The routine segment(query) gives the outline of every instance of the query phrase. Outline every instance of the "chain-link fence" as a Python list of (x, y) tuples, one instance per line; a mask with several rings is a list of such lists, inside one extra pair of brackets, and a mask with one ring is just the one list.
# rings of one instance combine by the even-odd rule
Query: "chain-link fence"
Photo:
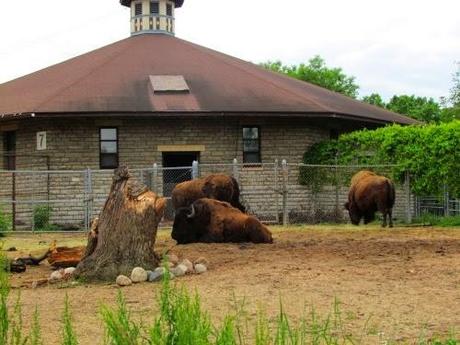
[[(170, 226), (175, 215), (170, 200), (172, 191), (177, 184), (184, 181), (214, 173), (223, 173), (235, 177), (240, 186), (242, 202), (249, 212), (268, 224), (323, 223), (337, 223), (348, 222), (348, 215), (343, 206), (347, 199), (350, 180), (353, 175), (360, 170), (367, 169), (391, 178), (395, 182), (396, 190), (396, 203), (392, 214), (396, 221), (408, 222), (425, 211), (446, 215), (460, 214), (460, 201), (452, 198), (440, 199), (416, 198), (410, 191), (410, 177), (393, 166), (335, 166), (288, 164), (284, 161), (265, 164), (248, 165), (235, 162), (227, 164), (199, 164), (195, 162), (192, 166), (170, 168), (155, 164), (148, 168), (130, 170), (132, 174), (156, 193), (167, 198), (168, 202), (162, 226)], [(5, 223), (15, 231), (84, 231), (88, 229), (91, 221), (101, 211), (110, 189), (113, 172), (109, 170), (87, 170), (61, 171), (42, 170), (0, 171), (0, 227), (5, 227)]]

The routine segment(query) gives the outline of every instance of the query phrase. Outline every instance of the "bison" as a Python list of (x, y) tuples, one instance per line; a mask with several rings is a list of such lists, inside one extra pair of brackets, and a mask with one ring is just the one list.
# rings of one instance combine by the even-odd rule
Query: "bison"
[(210, 243), (221, 243), (226, 242), (237, 243), (242, 242), (265, 243), (273, 243), (271, 231), (256, 218), (248, 215), (233, 207), (229, 203), (207, 198), (201, 198), (192, 203), (189, 207), (182, 207), (177, 210), (173, 226), (172, 237), (179, 244), (195, 243), (199, 242)]
[(175, 187), (172, 193), (172, 203), (175, 210), (177, 210), (182, 207), (188, 207), (195, 201), (201, 198), (208, 198), (228, 202), (233, 206), (245, 213), (245, 207), (240, 202), (240, 191), (238, 183), (235, 178), (224, 174), (214, 174), (203, 178), (182, 182)]
[(343, 206), (348, 210), (351, 221), (354, 225), (358, 225), (363, 217), (364, 219), (364, 224), (367, 224), (375, 219), (375, 212), (380, 211), (383, 215), (383, 220), (382, 227), (386, 227), (387, 223), (387, 215), (389, 218), (389, 227), (393, 227), (392, 216), (392, 211), (395, 201), (395, 190), (393, 182), (384, 176), (380, 176), (370, 171), (365, 170), (359, 172), (352, 177), (348, 198), (348, 202)]

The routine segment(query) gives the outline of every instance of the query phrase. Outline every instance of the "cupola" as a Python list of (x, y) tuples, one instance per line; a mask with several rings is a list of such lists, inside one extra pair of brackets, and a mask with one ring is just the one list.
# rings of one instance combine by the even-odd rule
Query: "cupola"
[(131, 11), (131, 35), (135, 35), (147, 33), (151, 33), (156, 34), (160, 33), (174, 35), (175, 33), (175, 9), (183, 6), (184, 0), (176, 0), (172, 1), (168, 0), (120, 0), (120, 3), (124, 6), (130, 7)]

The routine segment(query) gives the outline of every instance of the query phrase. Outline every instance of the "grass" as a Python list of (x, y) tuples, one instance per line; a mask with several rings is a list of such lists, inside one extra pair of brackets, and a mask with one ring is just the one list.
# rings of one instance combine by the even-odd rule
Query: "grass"
[[(261, 310), (254, 324), (249, 322), (244, 311), (244, 301), (235, 301), (234, 312), (225, 316), (221, 325), (214, 324), (207, 312), (203, 310), (199, 294), (192, 294), (187, 289), (172, 284), (167, 274), (157, 296), (157, 301), (159, 313), (150, 325), (144, 325), (142, 321), (134, 320), (120, 289), (115, 307), (102, 306), (100, 312), (105, 330), (104, 345), (279, 345), (331, 345), (366, 344), (359, 335), (350, 334), (343, 320), (339, 301), (335, 299), (331, 314), (322, 317), (313, 309), (304, 317), (294, 322), (285, 311), (281, 300), (278, 316), (271, 320)], [(20, 297), (19, 293), (12, 310), (8, 308), (7, 300), (10, 292), (5, 256), (0, 256), (0, 345), (40, 345), (47, 344), (42, 339), (38, 309), (34, 312), (29, 333), (24, 332)], [(61, 323), (61, 345), (79, 345), (74, 329), (69, 300), (66, 295), (64, 302), (64, 310)], [(427, 345), (458, 345), (459, 341), (453, 333), (449, 338), (440, 340), (426, 340), (422, 338), (410, 344)], [(381, 340), (380, 344), (394, 344), (390, 341)], [(362, 332), (367, 332), (366, 324)]]
[(436, 226), (443, 227), (460, 227), (460, 215), (444, 217), (440, 217), (429, 213), (424, 213), (419, 217), (414, 220), (414, 223), (420, 223), (426, 225)]

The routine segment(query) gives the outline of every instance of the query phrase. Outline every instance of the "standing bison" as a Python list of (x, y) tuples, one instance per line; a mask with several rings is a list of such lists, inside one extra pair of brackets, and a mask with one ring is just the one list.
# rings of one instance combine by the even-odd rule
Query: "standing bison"
[(392, 216), (392, 211), (395, 201), (395, 190), (393, 182), (384, 176), (380, 176), (370, 171), (360, 171), (352, 177), (348, 198), (348, 202), (344, 206), (349, 212), (351, 221), (354, 225), (358, 225), (363, 217), (364, 219), (364, 224), (367, 224), (375, 219), (375, 212), (380, 211), (383, 215), (383, 221), (382, 226), (386, 228), (387, 222), (387, 215), (389, 219), (389, 227), (393, 227)]
[(172, 203), (175, 210), (177, 210), (182, 207), (188, 207), (195, 201), (201, 198), (208, 198), (227, 202), (241, 211), (245, 213), (245, 207), (240, 202), (240, 191), (238, 183), (235, 178), (224, 174), (214, 174), (206, 177), (180, 183), (174, 189), (172, 193)]
[(237, 243), (242, 242), (265, 243), (272, 243), (273, 241), (271, 233), (266, 226), (254, 217), (243, 213), (239, 210), (233, 207), (228, 203), (207, 198), (203, 198), (194, 202), (188, 207), (183, 207), (177, 210), (173, 226), (172, 234), (172, 238), (176, 240), (178, 244), (197, 243), (195, 242), (216, 243), (228, 242)]

